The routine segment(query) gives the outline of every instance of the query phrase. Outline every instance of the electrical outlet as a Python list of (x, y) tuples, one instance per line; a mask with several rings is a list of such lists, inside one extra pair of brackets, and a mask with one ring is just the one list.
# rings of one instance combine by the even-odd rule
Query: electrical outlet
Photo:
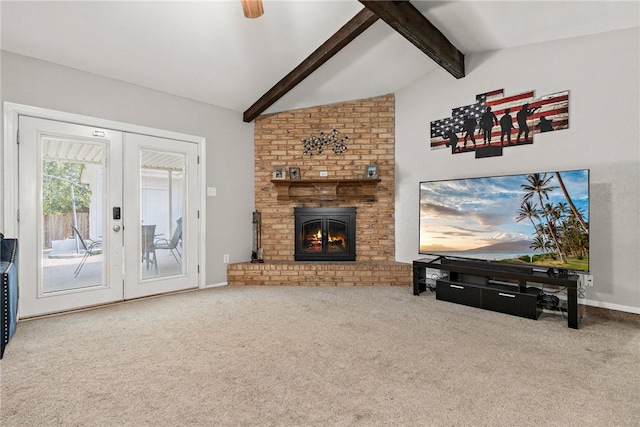
[(320, 171), (320, 177), (328, 177), (328, 171)]
[(229, 254), (224, 254), (223, 257), (223, 263), (229, 263)]
[(586, 287), (593, 287), (593, 276), (591, 275), (584, 275), (583, 278), (583, 286)]

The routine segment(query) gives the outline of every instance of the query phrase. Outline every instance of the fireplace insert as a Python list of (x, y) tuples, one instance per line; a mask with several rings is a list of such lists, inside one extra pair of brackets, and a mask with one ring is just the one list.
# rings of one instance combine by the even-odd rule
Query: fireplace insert
[(294, 208), (295, 224), (295, 261), (355, 261), (356, 253), (356, 240), (355, 236), (356, 224), (356, 208)]

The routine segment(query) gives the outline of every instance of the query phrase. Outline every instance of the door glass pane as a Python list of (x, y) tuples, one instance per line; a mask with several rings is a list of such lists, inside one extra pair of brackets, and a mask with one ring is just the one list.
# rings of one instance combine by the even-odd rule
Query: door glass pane
[(322, 221), (318, 219), (303, 222), (302, 226), (301, 245), (301, 253), (323, 253), (323, 244)]
[(104, 285), (102, 242), (103, 205), (104, 144), (55, 138), (42, 137), (42, 176), (41, 189), (42, 210), (41, 214), (42, 228), (42, 294), (48, 294)]
[(347, 248), (347, 226), (346, 222), (340, 221), (336, 219), (328, 219), (328, 235), (327, 252), (332, 253), (339, 253), (346, 252)]
[(184, 211), (186, 206), (185, 187), (185, 172), (186, 158), (184, 154), (178, 153), (171, 153), (148, 149), (140, 149), (140, 226), (139, 240), (141, 251), (140, 258), (141, 262), (140, 279), (144, 280), (184, 274), (184, 245), (182, 232)]

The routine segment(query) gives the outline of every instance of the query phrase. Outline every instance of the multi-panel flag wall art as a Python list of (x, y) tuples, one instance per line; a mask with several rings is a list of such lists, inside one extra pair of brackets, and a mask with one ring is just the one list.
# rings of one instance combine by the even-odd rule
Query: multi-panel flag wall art
[(430, 141), (432, 149), (450, 148), (452, 154), (475, 152), (476, 158), (501, 156), (504, 148), (533, 143), (534, 137), (538, 133), (562, 130), (569, 127), (568, 105), (569, 101), (569, 91), (564, 91), (534, 99), (534, 90), (509, 97), (504, 97), (504, 89), (490, 92), (477, 95), (475, 104), (452, 108), (452, 116), (431, 122), (431, 137)]

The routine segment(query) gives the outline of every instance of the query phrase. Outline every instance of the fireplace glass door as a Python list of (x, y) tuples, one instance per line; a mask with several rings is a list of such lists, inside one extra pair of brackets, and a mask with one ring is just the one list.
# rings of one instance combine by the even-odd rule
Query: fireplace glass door
[(355, 261), (355, 208), (295, 208), (296, 225), (296, 244), (295, 261)]
[(312, 219), (304, 222), (302, 225), (301, 243), (300, 252), (303, 254), (317, 254), (323, 252), (323, 241), (325, 236), (323, 233), (323, 223), (322, 219)]

